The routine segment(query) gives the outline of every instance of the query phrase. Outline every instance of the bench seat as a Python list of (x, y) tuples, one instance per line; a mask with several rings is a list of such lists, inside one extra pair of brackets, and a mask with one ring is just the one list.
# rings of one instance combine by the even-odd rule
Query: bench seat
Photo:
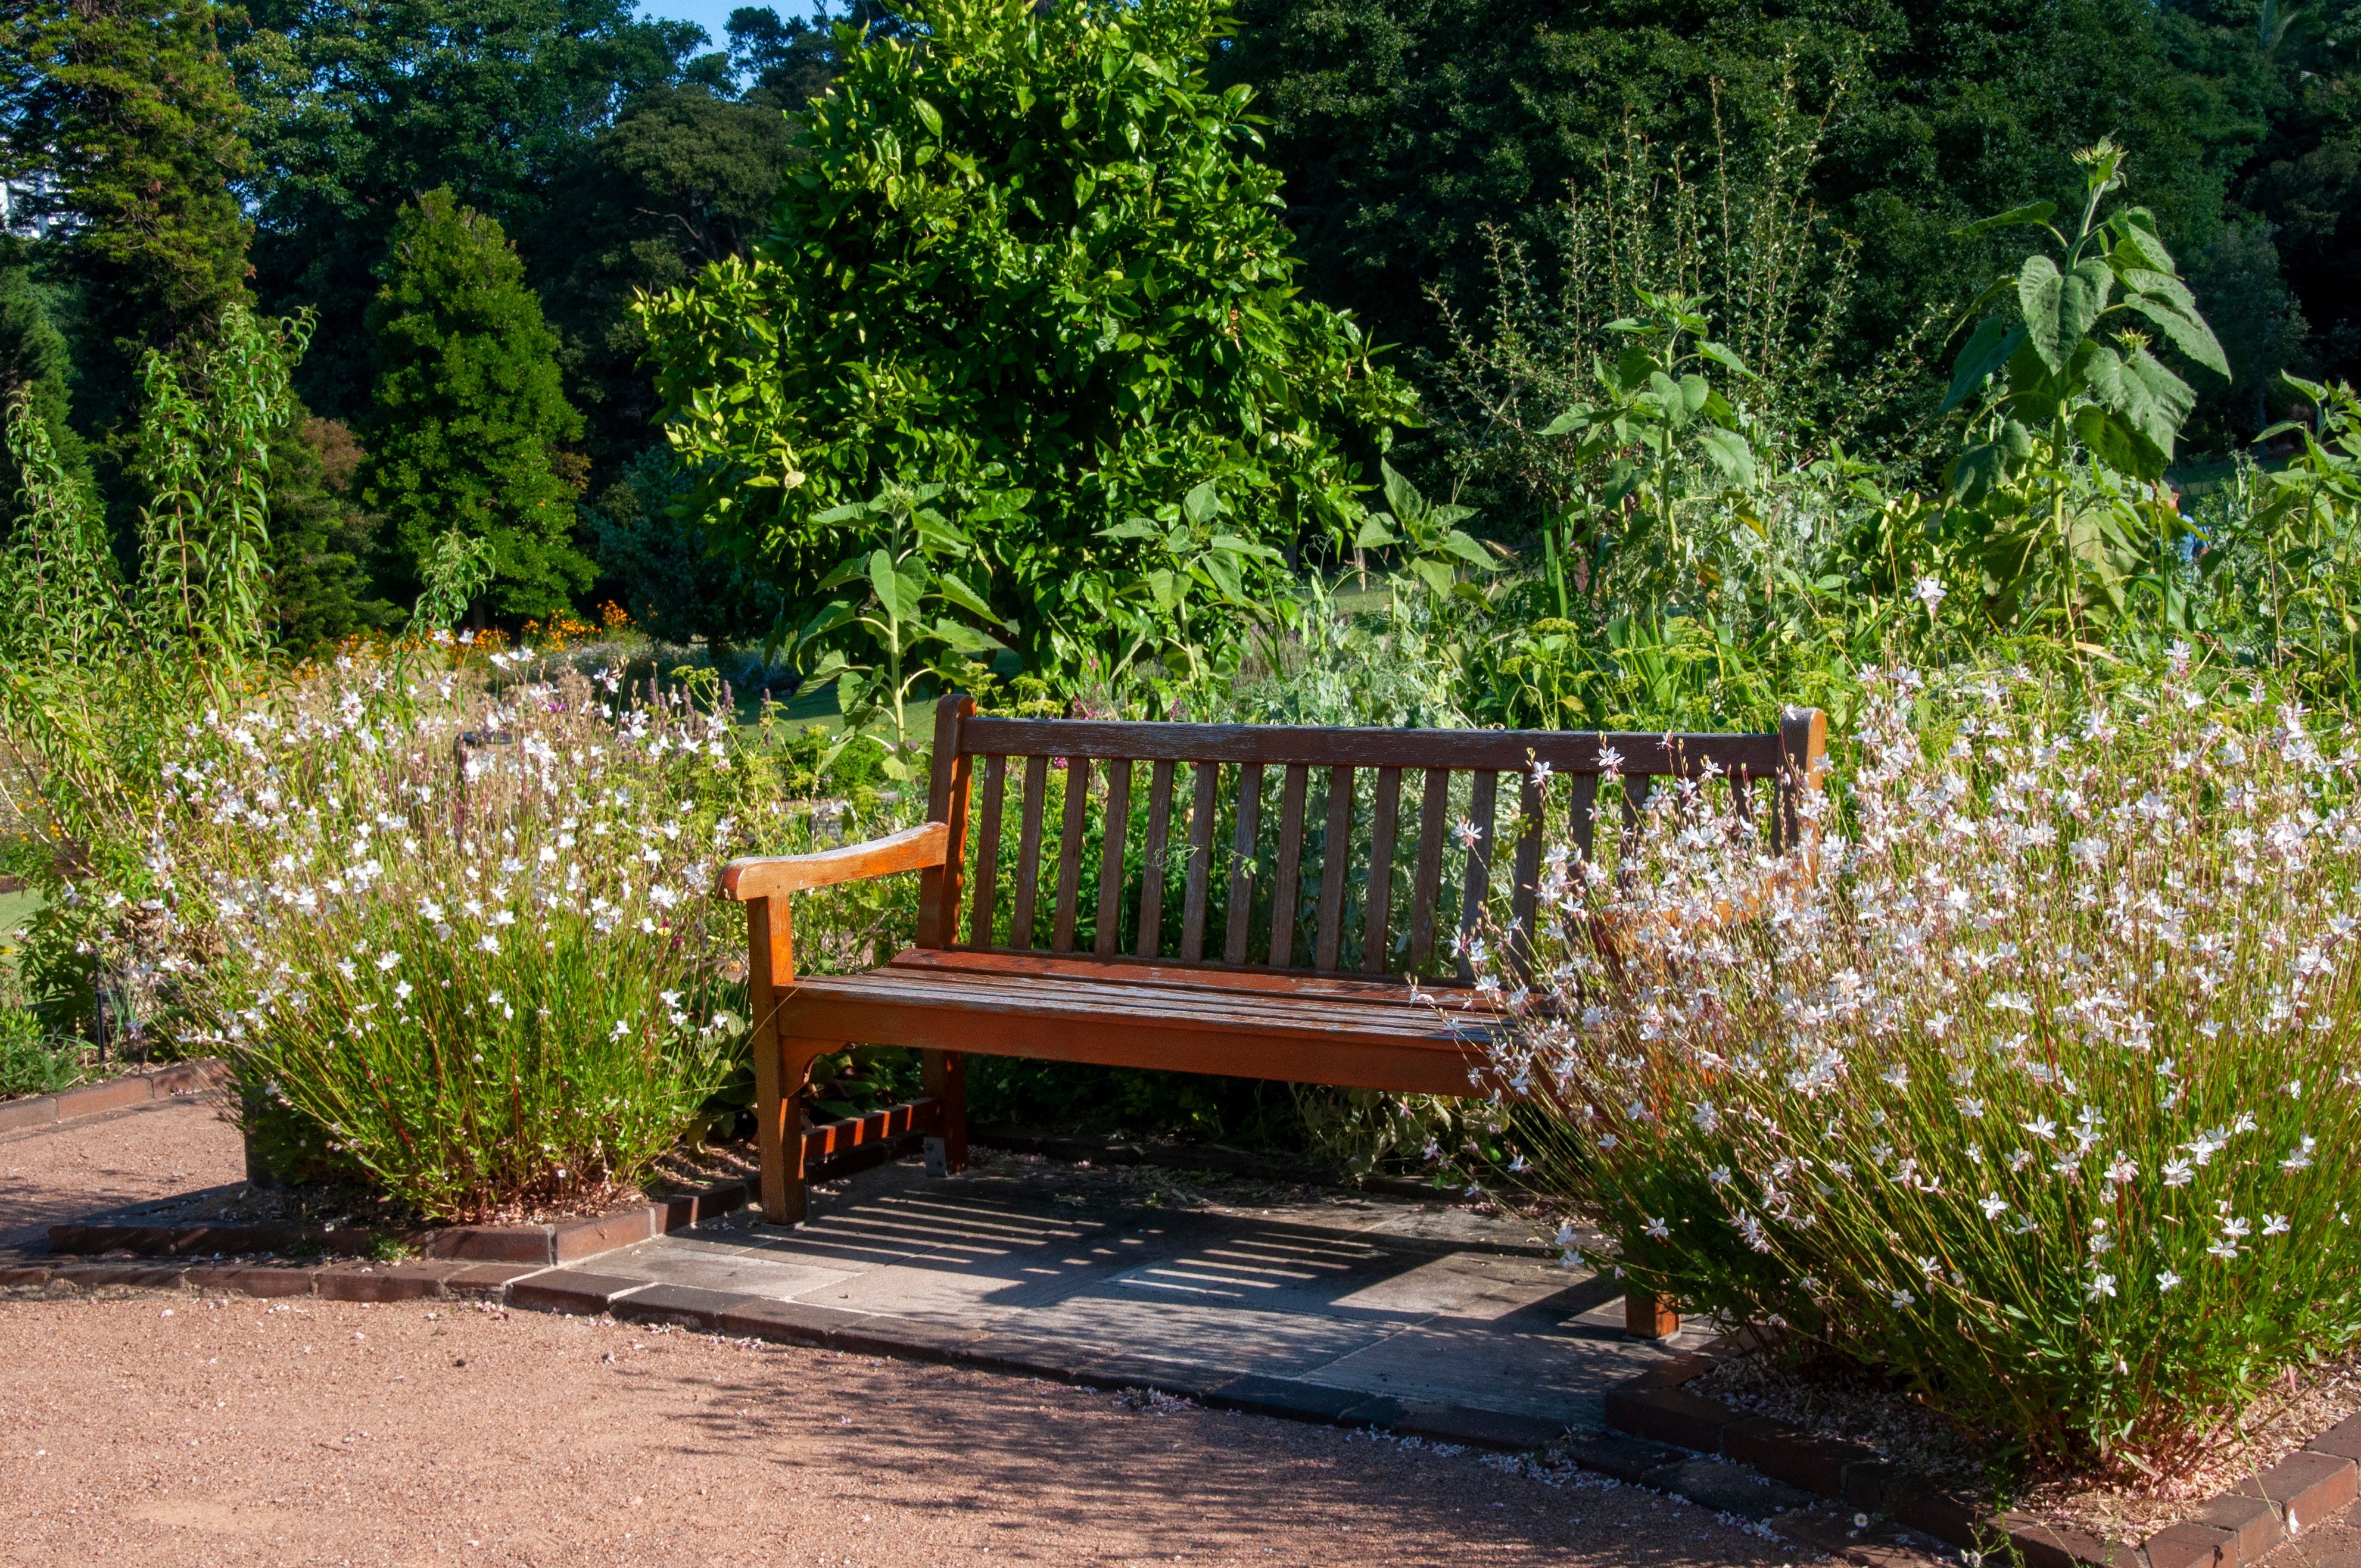
[(1466, 1095), (1499, 1014), (1466, 986), (1434, 986), (1414, 993), (1400, 982), (1010, 951), (910, 948), (879, 969), (844, 976), (801, 976), (780, 995), (776, 1026), (780, 1036), (1202, 1072), (1411, 1092)]

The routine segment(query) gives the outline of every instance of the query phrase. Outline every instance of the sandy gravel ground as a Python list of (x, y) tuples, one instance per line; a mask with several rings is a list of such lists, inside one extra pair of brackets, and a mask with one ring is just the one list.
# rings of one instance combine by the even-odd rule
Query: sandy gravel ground
[(209, 1092), (0, 1135), (0, 1248), (44, 1242), (49, 1225), (79, 1219), (114, 1208), (245, 1179), (243, 1147), (237, 1129), (221, 1118), (221, 1096)]
[(13, 1564), (479, 1563), (592, 1564), (1243, 1563), (1773, 1565), (1795, 1555), (1686, 1505), (1596, 1483), (1551, 1486), (1488, 1465), (1478, 1453), (1443, 1454), (1323, 1429), (1224, 1413), (1133, 1409), (1114, 1395), (985, 1374), (466, 1305), (174, 1300), (151, 1296), (109, 1301), (0, 1302), (0, 1560)]

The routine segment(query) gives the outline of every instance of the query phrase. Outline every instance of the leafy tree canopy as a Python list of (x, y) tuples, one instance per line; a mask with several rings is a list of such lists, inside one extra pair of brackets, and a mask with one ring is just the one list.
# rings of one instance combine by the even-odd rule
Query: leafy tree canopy
[(167, 4), (160, 0), (36, 1), (0, 20), (0, 57), (11, 60), (17, 104), (5, 119), (10, 163), (51, 176), (59, 206), (71, 213), (77, 268), (101, 302), (97, 325), (108, 340), (122, 340), (126, 364), (147, 346), (172, 348), (189, 334), (210, 332), (224, 303), (242, 292), (248, 229), (228, 186), (247, 170), (247, 116), (215, 34), (224, 13), (209, 3)]
[(983, 567), (961, 577), (1034, 660), (1073, 658), (1138, 596), (1170, 601), (1192, 579), (1232, 599), (1267, 545), (1349, 533), (1362, 511), (1348, 439), (1409, 420), (1410, 398), (1349, 318), (1299, 295), (1273, 170), (1253, 159), (1247, 90), (1209, 87), (1201, 63), (1228, 24), (1205, 0), (1034, 6), (1026, 0), (937, 0), (913, 10), (926, 38), (850, 49), (835, 93), (813, 104), (803, 141), (811, 164), (788, 181), (753, 258), (709, 267), (692, 288), (645, 302), (668, 437), (698, 483), (692, 505), (720, 547), (764, 567), (791, 601), (806, 600), (867, 536), (869, 499), (892, 481), (945, 487)]
[(385, 282), (368, 313), (378, 373), (364, 462), (363, 501), (387, 516), (401, 555), (420, 574), (447, 533), (484, 542), (492, 573), (488, 609), (503, 616), (546, 616), (566, 609), (593, 578), (595, 569), (571, 544), (581, 461), (563, 449), (581, 433), (581, 421), (564, 397), (555, 356), (557, 344), (501, 228), (492, 218), (460, 204), (447, 189), (431, 192), (400, 215), (385, 268)]
[(1362, 310), (1387, 335), (1439, 347), (1441, 324), (1422, 292), (1438, 280), (1470, 300), (1487, 255), (1482, 225), (1543, 241), (1571, 181), (1592, 181), (1598, 158), (1630, 127), (1663, 149), (1757, 147), (1756, 128), (1785, 97), (1785, 73), (1805, 103), (1826, 102), (1838, 77), (1851, 78), (1810, 194), (1837, 225), (1862, 239), (1851, 361), (1909, 332), (1929, 303), (1964, 298), (1990, 263), (1984, 247), (1952, 239), (1953, 226), (2043, 191), (2064, 194), (2080, 184), (2068, 155), (2112, 132), (2127, 146), (2169, 236), (2205, 237), (2219, 208), (2220, 182), (2194, 138), (2184, 84), (2165, 60), (2140, 0), (1969, 0), (1936, 7), (1823, 0), (1611, 0), (1574, 9), (1531, 0), (1240, 0), (1240, 30), (1215, 67), (1215, 81), (1254, 83), (1270, 107), (1272, 159), (1288, 177), (1289, 217), (1325, 298)]
[(441, 186), (516, 232), (524, 232), (544, 214), (550, 182), (575, 164), (583, 148), (637, 93), (689, 79), (726, 84), (729, 65), (720, 54), (699, 54), (705, 34), (691, 23), (636, 19), (631, 0), (259, 0), (234, 49), (240, 86), (253, 109), (254, 174), (247, 189), (259, 224), (255, 253), (258, 285), (267, 300), (308, 302), (320, 311), (319, 346), (306, 363), (302, 386), (309, 403), (327, 417), (353, 418), (367, 402), (370, 368), (361, 321), (377, 289), (373, 269), (405, 203)]

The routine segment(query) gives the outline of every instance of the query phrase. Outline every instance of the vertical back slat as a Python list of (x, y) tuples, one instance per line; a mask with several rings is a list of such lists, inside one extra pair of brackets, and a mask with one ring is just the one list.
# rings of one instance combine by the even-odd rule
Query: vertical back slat
[(1656, 781), (1655, 775), (1625, 775), (1622, 801), (1622, 826), (1624, 837), (1624, 847), (1627, 851), (1636, 843), (1640, 830), (1642, 817), (1653, 795)]
[(1371, 851), (1366, 887), (1362, 970), (1370, 974), (1384, 973), (1391, 953), (1389, 939), (1392, 875), (1401, 769), (1389, 765), (1378, 770), (1373, 815)]
[(1011, 947), (1021, 949), (1033, 948), (1038, 899), (1040, 849), (1046, 804), (1047, 756), (1027, 757), (1024, 777), (1018, 864), (1012, 912)]
[(1126, 880), (1126, 850), (1128, 828), (1129, 797), (1134, 764), (1130, 760), (1112, 760), (1103, 764), (1108, 771), (1108, 791), (1096, 907), (1095, 954), (1112, 956), (1119, 949), (1122, 899)]
[(1242, 764), (1237, 776), (1233, 852), (1234, 861), (1228, 887), (1224, 961), (1236, 966), (1246, 962), (1253, 903), (1254, 872), (1258, 850), (1259, 813), (1263, 767), (1259, 762)]
[[(1488, 894), (1497, 796), (1497, 773), (1487, 769), (1471, 773), (1471, 818), (1477, 835), (1468, 848), (1458, 929), (1463, 945), (1474, 933), (1483, 915)], [(1456, 966), (1461, 979), (1473, 980), (1473, 969), (1463, 952)]]
[(969, 945), (979, 948), (992, 947), (996, 910), (997, 861), (1001, 838), (1006, 757), (995, 754), (986, 757), (983, 794), (983, 816), (977, 850)]
[(1272, 906), (1269, 964), (1282, 969), (1291, 965), (1309, 768), (1302, 764), (1288, 764), (1283, 780), (1282, 808)]
[(1596, 773), (1578, 773), (1572, 776), (1568, 825), (1576, 849), (1582, 859), (1590, 860), (1594, 853), (1594, 819), (1598, 777)]
[(1426, 769), (1421, 806), (1419, 847), (1413, 878), (1409, 964), (1411, 974), (1423, 972), (1433, 955), (1440, 893), (1441, 872), (1449, 805), (1449, 770), (1442, 768)]
[(1061, 953), (1072, 951), (1076, 923), (1082, 850), (1087, 813), (1091, 762), (1087, 757), (1069, 757), (1051, 950)]
[(1512, 959), (1517, 974), (1530, 974), (1545, 796), (1541, 782), (1530, 771), (1523, 778), (1520, 796), (1520, 830), (1513, 864), (1512, 913), (1516, 926)]
[(1214, 762), (1193, 762), (1194, 786), (1189, 837), (1190, 847), (1180, 956), (1182, 962), (1194, 963), (1202, 959), (1203, 933), (1208, 904), (1212, 845), (1217, 812), (1219, 767)]
[(1142, 958), (1156, 958), (1160, 945), (1160, 925), (1165, 889), (1165, 860), (1175, 766), (1173, 761), (1162, 760), (1153, 762), (1148, 817), (1144, 854), (1143, 884), (1140, 896), (1137, 955)]
[(1350, 840), (1355, 769), (1349, 765), (1330, 768), (1326, 831), (1322, 849), (1323, 859), (1321, 890), (1316, 924), (1314, 966), (1320, 971), (1333, 971), (1338, 967), (1345, 886), (1350, 861)]

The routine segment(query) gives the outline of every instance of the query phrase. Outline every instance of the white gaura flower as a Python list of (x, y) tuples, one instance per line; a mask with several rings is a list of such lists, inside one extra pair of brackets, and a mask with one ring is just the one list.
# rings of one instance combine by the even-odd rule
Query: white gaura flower
[(1894, 1308), (1898, 1310), (1906, 1309), (1916, 1304), (1916, 1299), (1911, 1291), (1905, 1288), (1898, 1288), (1893, 1292), (1891, 1303)]
[(389, 950), (379, 956), (376, 961), (376, 967), (379, 972), (390, 971), (400, 963), (401, 955), (397, 951)]
[(2213, 1244), (2206, 1249), (2209, 1254), (2225, 1262), (2235, 1260), (2237, 1255), (2238, 1249), (2235, 1243), (2224, 1236)]
[(1652, 1238), (1660, 1240), (1668, 1239), (1669, 1230), (1666, 1219), (1661, 1217), (1652, 1219), (1642, 1233)]
[(2251, 1222), (2234, 1214), (2225, 1214), (2221, 1223), (2224, 1239), (2233, 1241), (2243, 1240), (2251, 1234)]
[(1717, 1107), (1710, 1102), (1700, 1102), (1693, 1107), (1692, 1119), (1697, 1128), (1708, 1133), (1715, 1132), (1719, 1124), (1719, 1113)]
[(2182, 1282), (2182, 1277), (2169, 1268), (2156, 1275), (2157, 1284), (2160, 1292), (2169, 1292), (2178, 1288)]
[(2005, 1201), (1999, 1198), (1996, 1192), (1989, 1192), (1979, 1203), (1987, 1221), (1996, 1221), (2010, 1207)]
[(356, 981), (357, 972), (356, 967), (350, 960), (338, 960), (335, 967), (343, 979), (348, 981)]
[(488, 954), (497, 954), (500, 950), (498, 940), (493, 935), (487, 933), (476, 944), (477, 948)]
[(2114, 1276), (2103, 1273), (2096, 1276), (2086, 1288), (2086, 1299), (2094, 1302), (2103, 1298), (2114, 1298), (2117, 1294), (2116, 1281)]
[(2106, 1179), (2119, 1183), (2128, 1182), (2138, 1175), (2136, 1164), (2120, 1150), (2106, 1169)]
[(2167, 1162), (2163, 1168), (2163, 1183), (2169, 1188), (2176, 1188), (2188, 1185), (2193, 1179), (2193, 1168), (2187, 1159), (2175, 1158)]
[(2266, 1216), (2262, 1235), (2268, 1236), (2285, 1234), (2291, 1228), (2287, 1216), (2283, 1214), (2270, 1214)]
[(1922, 576), (1916, 580), (1913, 592), (1931, 615), (1948, 595), (1948, 590), (1938, 579), (1931, 576)]
[(1981, 1119), (1984, 1113), (1984, 1102), (1977, 1097), (1970, 1096), (1958, 1097), (1956, 1103), (1961, 1114), (1971, 1119)]
[(2312, 1156), (2316, 1146), (2316, 1140), (2311, 1135), (2302, 1135), (2299, 1148), (2281, 1163), (2281, 1169), (2294, 1171), (2309, 1168), (2313, 1164)]
[(1708, 1173), (1708, 1183), (1716, 1186), (1728, 1185), (1732, 1179), (1732, 1174), (1729, 1167), (1725, 1165), (1716, 1168)]
[(2028, 1133), (2046, 1141), (2054, 1141), (2057, 1134), (2057, 1124), (2051, 1119), (2045, 1116), (2019, 1124)]

